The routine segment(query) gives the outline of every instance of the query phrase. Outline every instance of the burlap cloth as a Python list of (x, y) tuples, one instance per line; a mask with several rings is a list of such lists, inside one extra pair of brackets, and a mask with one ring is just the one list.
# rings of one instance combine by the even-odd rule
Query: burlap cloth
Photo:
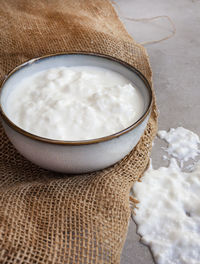
[[(144, 171), (148, 163), (149, 158), (148, 154), (151, 148), (151, 143), (156, 132), (157, 122), (156, 107), (154, 103), (152, 114), (144, 135), (135, 149), (119, 163), (114, 166), (99, 172), (77, 176), (71, 176), (53, 173), (39, 168), (23, 158), (11, 145), (0, 126), (0, 263), (15, 263), (19, 264), (32, 263), (38, 264), (45, 263), (88, 263), (119, 263), (122, 249), (126, 236), (131, 210), (129, 204), (129, 192), (131, 187)], [(131, 64), (141, 71), (151, 83), (151, 71), (147, 55), (143, 47), (135, 43), (125, 30), (110, 2), (106, 0), (51, 0), (47, 1), (33, 0), (0, 0), (0, 73), (1, 81), (6, 73), (19, 64), (29, 59), (46, 54), (64, 51), (86, 51), (104, 53), (121, 59)]]

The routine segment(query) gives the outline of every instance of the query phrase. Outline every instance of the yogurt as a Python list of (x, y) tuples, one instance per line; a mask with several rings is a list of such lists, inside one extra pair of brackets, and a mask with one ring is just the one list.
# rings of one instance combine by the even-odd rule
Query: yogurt
[(200, 140), (198, 135), (189, 130), (182, 127), (179, 127), (175, 129), (171, 128), (169, 132), (162, 130), (158, 131), (158, 137), (164, 140), (168, 143), (168, 147), (164, 149), (169, 155), (177, 159), (180, 163), (181, 167), (183, 167), (183, 164), (191, 159), (195, 159), (200, 153), (199, 148)]
[(174, 158), (172, 158), (169, 167), (161, 167), (156, 170), (150, 167), (144, 176), (141, 183), (137, 182), (134, 186), (134, 192), (135, 196), (140, 202), (138, 206), (139, 208), (134, 217), (134, 219), (138, 226), (137, 232), (141, 235), (143, 244), (149, 245), (156, 261), (159, 264), (200, 264), (200, 196), (200, 163), (197, 163), (196, 168), (190, 172), (183, 172)]
[(49, 69), (35, 74), (22, 80), (10, 94), (7, 103), (7, 115), (16, 125), (33, 134), (50, 139), (71, 141), (95, 139), (110, 135), (118, 132), (128, 127), (138, 120), (142, 116), (144, 109), (144, 103), (143, 98), (139, 90), (127, 79), (120, 74), (110, 70), (98, 67), (80, 66), (76, 67), (61, 67)]
[[(155, 170), (151, 165), (142, 178), (142, 182), (135, 183), (133, 190), (135, 198), (139, 200), (138, 209), (135, 213), (134, 219), (138, 227), (137, 231), (141, 236), (143, 243), (150, 246), (152, 253), (157, 264), (200, 264), (200, 162), (195, 160), (198, 156), (200, 148), (199, 145), (199, 137), (193, 132), (182, 127), (172, 128), (169, 132), (165, 131), (158, 131), (159, 138), (166, 140), (168, 144), (166, 150), (169, 156), (170, 163), (168, 167), (161, 167)], [(194, 162), (193, 168), (188, 173), (183, 169), (188, 160)]]

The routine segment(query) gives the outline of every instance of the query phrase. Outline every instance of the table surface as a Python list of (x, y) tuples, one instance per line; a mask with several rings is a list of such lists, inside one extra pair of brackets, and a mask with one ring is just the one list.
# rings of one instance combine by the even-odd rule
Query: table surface
[[(153, 78), (159, 112), (159, 129), (163, 129), (167, 130), (172, 127), (182, 126), (191, 130), (200, 135), (200, 124), (199, 120), (200, 106), (200, 34), (200, 1), (198, 0), (140, 0), (115, 0), (118, 6), (118, 14), (125, 25), (127, 30), (135, 40), (139, 42), (156, 40), (165, 37), (171, 33), (172, 28), (169, 22), (165, 17), (148, 23), (128, 21), (123, 17), (142, 18), (147, 18), (157, 16), (166, 15), (170, 17), (174, 23), (176, 28), (176, 33), (174, 37), (159, 43), (145, 46), (149, 55), (153, 74)], [(121, 258), (121, 264), (154, 264), (149, 248), (143, 245), (139, 241), (139, 237), (136, 233), (136, 227), (131, 219), (129, 226), (127, 237)], [(156, 168), (163, 164), (158, 144), (154, 146), (152, 154), (153, 163)]]

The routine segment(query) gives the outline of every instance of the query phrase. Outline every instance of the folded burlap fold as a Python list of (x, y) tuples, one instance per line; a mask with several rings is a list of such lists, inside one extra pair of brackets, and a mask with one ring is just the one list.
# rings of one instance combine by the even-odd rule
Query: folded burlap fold
[[(20, 264), (31, 263), (39, 264), (46, 263), (82, 263), (119, 263), (120, 255), (126, 235), (131, 211), (129, 205), (129, 192), (132, 185), (143, 173), (148, 163), (151, 144), (157, 130), (157, 119), (155, 100), (148, 125), (143, 136), (134, 150), (120, 162), (114, 166), (104, 170), (84, 175), (71, 176), (58, 174), (41, 169), (24, 159), (11, 145), (0, 126), (0, 263), (16, 263)], [(64, 51), (87, 51), (107, 54), (128, 62), (144, 74), (151, 84), (151, 70), (145, 49), (134, 41), (125, 30), (110, 2), (106, 0), (52, 0), (48, 1), (32, 0), (7, 0), (0, 3), (0, 76), (2, 81), (5, 74), (19, 64), (29, 59), (43, 55)]]

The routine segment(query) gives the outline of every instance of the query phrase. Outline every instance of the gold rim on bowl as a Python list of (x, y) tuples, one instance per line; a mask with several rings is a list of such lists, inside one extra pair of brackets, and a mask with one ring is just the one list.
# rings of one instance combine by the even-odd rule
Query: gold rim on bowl
[[(82, 52), (84, 51), (79, 52), (64, 52), (52, 54), (47, 55), (32, 59), (18, 66), (11, 71), (6, 77), (2, 83), (0, 89), (0, 113), (3, 119), (6, 123), (8, 125), (16, 131), (23, 135), (35, 140), (42, 142), (53, 144), (62, 145), (87, 145), (107, 141), (118, 137), (132, 130), (140, 124), (147, 117), (151, 110), (153, 101), (152, 92), (151, 86), (147, 80), (142, 73), (135, 68), (129, 64), (121, 60), (108, 55), (98, 53)], [(7, 116), (3, 110), (1, 104), (1, 98), (4, 85), (9, 78), (17, 71), (35, 62), (49, 57), (59, 56), (61, 55), (85, 55), (103, 58), (106, 59), (117, 62), (130, 70), (139, 76), (139, 78), (143, 81), (145, 85), (148, 90), (150, 98), (149, 104), (146, 110), (142, 116), (138, 120), (128, 127), (118, 132), (111, 135), (99, 138), (86, 140), (72, 141), (55, 140), (42, 137), (36, 135), (28, 132), (24, 130), (11, 121)]]

